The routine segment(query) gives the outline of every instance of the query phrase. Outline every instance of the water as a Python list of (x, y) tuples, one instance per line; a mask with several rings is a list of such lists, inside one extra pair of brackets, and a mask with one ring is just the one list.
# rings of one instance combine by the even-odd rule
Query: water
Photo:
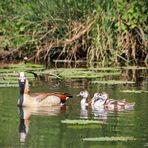
[[(47, 108), (34, 109), (26, 108), (20, 108), (20, 109), (16, 106), (19, 92), (18, 88), (0, 88), (0, 147), (5, 148), (15, 148), (19, 147), (36, 148), (43, 148), (41, 147), (50, 148), (99, 148), (97, 147), (106, 148), (110, 148), (114, 147), (119, 148), (131, 148), (148, 147), (148, 93), (144, 92), (140, 93), (124, 93), (120, 90), (134, 89), (143, 90), (148, 90), (148, 82), (145, 76), (140, 82), (137, 78), (136, 80), (138, 84), (134, 85), (130, 84), (124, 85), (99, 85), (90, 83), (91, 80), (73, 80), (61, 81), (53, 80), (49, 82), (41, 81), (37, 80), (31, 83), (31, 92), (66, 92), (72, 94), (73, 98), (67, 101), (66, 106), (61, 107)], [(90, 98), (92, 97), (93, 93), (99, 90), (105, 91), (113, 98), (118, 99), (122, 99), (126, 98), (130, 102), (136, 102), (135, 109), (131, 111), (117, 112), (105, 112), (101, 110), (98, 112), (94, 112), (89, 108), (85, 110), (81, 110), (80, 105), (80, 98), (76, 96), (82, 89), (87, 89), (90, 93)], [(131, 137), (136, 138), (136, 140), (122, 141), (82, 141), (86, 138), (92, 138), (94, 137)], [(79, 120), (93, 120), (98, 121), (98, 124), (89, 124), (85, 125), (73, 124), (74, 125), (62, 123), (61, 121), (65, 121), (65, 119), (74, 120), (72, 119)]]

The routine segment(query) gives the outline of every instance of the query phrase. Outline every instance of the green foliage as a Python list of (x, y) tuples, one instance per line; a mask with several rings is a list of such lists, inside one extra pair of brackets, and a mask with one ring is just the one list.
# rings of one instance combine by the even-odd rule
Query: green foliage
[(147, 10), (147, 3), (145, 0), (141, 1), (136, 0), (132, 0), (128, 2), (124, 0), (114, 0), (109, 3), (103, 3), (97, 6), (96, 13), (96, 24), (92, 31), (93, 39), (93, 45), (90, 51), (91, 56), (90, 61), (95, 61), (95, 60), (100, 62), (100, 65), (117, 65), (121, 63), (121, 61), (128, 64), (136, 64), (141, 60), (146, 58), (147, 50), (147, 40), (145, 37), (146, 33), (148, 29), (146, 23), (147, 25), (147, 14), (146, 16)]
[[(93, 1), (91, 0), (71, 0), (31, 0), (33, 1), (25, 0), (8, 0), (6, 1), (1, 1), (0, 10), (0, 49), (17, 49), (18, 53), (16, 54), (28, 55), (36, 61), (49, 61), (48, 57), (50, 50), (55, 47), (62, 47), (58, 58), (65, 54), (64, 58), (70, 61), (79, 59), (86, 56), (87, 62), (89, 63), (97, 61), (99, 66), (106, 66), (124, 64), (138, 64), (138, 61), (147, 63), (147, 34), (148, 30), (147, 23), (147, 6), (148, 4), (146, 0), (139, 1), (137, 0), (132, 0), (128, 2), (124, 0), (110, 0), (106, 1), (98, 0)], [(82, 52), (86, 53), (83, 56)], [(10, 54), (11, 56), (15, 53)]]

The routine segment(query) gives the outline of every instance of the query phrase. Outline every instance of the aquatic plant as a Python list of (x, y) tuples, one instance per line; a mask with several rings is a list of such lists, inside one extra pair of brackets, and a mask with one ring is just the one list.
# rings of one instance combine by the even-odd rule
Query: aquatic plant
[(105, 81), (93, 81), (90, 83), (102, 84), (106, 84), (110, 85), (117, 84), (134, 84), (136, 82), (132, 81), (118, 80), (107, 80)]
[(64, 119), (66, 120), (62, 120), (61, 122), (67, 124), (85, 124), (83, 125), (88, 124), (96, 124), (103, 123), (103, 121), (93, 120), (81, 120), (77, 119), (79, 120), (74, 119), (76, 120)]
[(0, 68), (0, 87), (18, 87), (18, 81), (17, 76), (18, 78), (18, 73), (22, 71), (26, 72), (25, 74), (28, 79), (33, 80), (35, 78), (36, 74), (37, 73), (34, 73), (34, 71), (37, 72), (38, 70), (38, 72), (44, 69), (44, 66), (42, 65), (33, 64), (29, 63), (27, 64), (22, 63), (18, 64), (11, 64), (6, 66), (2, 68)]
[(136, 138), (132, 137), (128, 137), (124, 136), (126, 137), (101, 137), (87, 138), (83, 138), (84, 141), (129, 141), (138, 140)]
[(127, 93), (148, 93), (148, 91), (144, 90), (123, 90), (120, 92)]

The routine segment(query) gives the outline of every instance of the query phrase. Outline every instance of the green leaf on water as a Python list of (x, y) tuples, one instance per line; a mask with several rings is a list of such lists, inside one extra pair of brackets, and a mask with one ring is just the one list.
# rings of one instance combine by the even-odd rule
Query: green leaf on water
[(113, 80), (109, 80), (105, 81), (93, 81), (90, 83), (103, 84), (109, 84), (107, 85), (111, 84), (109, 85), (116, 84), (134, 84), (136, 82), (131, 81), (127, 81)]
[(69, 126), (68, 124), (68, 128), (75, 129), (87, 129), (85, 128), (90, 129), (96, 129), (101, 127), (99, 125), (101, 124), (70, 124)]
[(83, 138), (83, 141), (132, 141), (137, 139), (133, 137), (124, 137), (120, 136), (122, 137), (101, 137), (87, 138)]
[(30, 72), (39, 72), (45, 68), (41, 65), (26, 63), (28, 64), (20, 63), (18, 64), (11, 64), (4, 67), (0, 68), (0, 87), (18, 87), (18, 73), (22, 71), (24, 71), (27, 78), (27, 79), (32, 80), (36, 77), (33, 76), (35, 75)]
[(66, 120), (62, 120), (61, 122), (67, 124), (100, 124), (98, 123), (102, 124), (103, 122), (102, 121), (94, 120), (76, 120), (64, 119)]
[(148, 93), (148, 91), (140, 90), (123, 90), (120, 92), (129, 93)]

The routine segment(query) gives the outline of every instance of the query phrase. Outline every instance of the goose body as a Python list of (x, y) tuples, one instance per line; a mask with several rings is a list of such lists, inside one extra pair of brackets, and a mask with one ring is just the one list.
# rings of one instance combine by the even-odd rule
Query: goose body
[(95, 93), (92, 99), (92, 105), (91, 103), (92, 109), (96, 110), (97, 109), (98, 111), (98, 107), (100, 110), (100, 108), (104, 108), (105, 98), (107, 98), (107, 94), (104, 94), (104, 96), (101, 96), (100, 93)]
[(29, 92), (29, 86), (28, 81), (25, 77), (24, 72), (21, 72), (19, 75), (19, 84), (20, 92), (20, 96), (18, 100), (18, 106), (32, 106), (36, 107), (43, 106), (53, 106), (63, 104), (65, 103), (67, 99), (68, 99), (73, 96), (66, 93), (35, 93), (31, 95)]
[(93, 107), (96, 108), (104, 108), (110, 110), (119, 110), (117, 111), (126, 110), (131, 110), (133, 109), (135, 104), (134, 102), (130, 103), (124, 100), (118, 100), (110, 99), (108, 98), (108, 94), (104, 92), (102, 93), (95, 93), (93, 99), (91, 100), (94, 100)]

